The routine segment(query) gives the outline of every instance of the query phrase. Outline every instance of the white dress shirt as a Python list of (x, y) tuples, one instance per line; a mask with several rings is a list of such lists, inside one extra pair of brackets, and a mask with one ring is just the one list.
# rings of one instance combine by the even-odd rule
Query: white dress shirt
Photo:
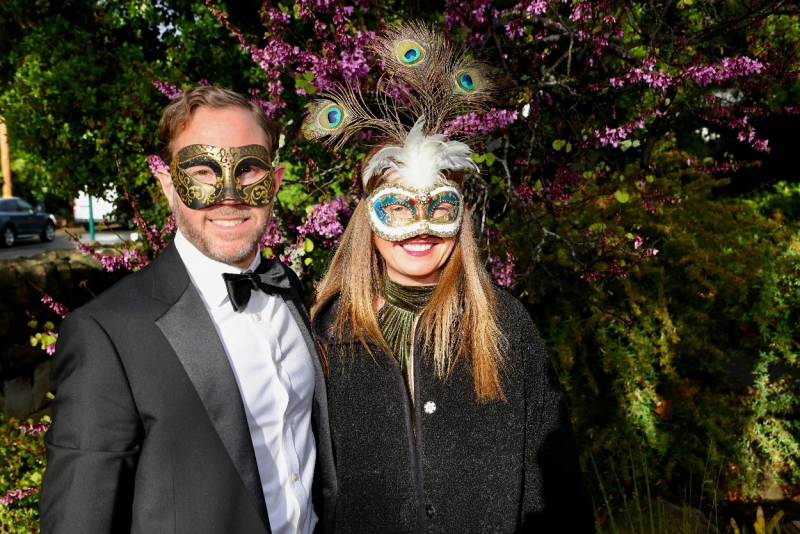
[[(318, 519), (313, 509), (311, 492), (316, 456), (316, 449), (310, 422), (315, 380), (314, 366), (301, 332), (282, 297), (253, 290), (247, 307), (240, 312), (233, 311), (222, 273), (244, 273), (242, 269), (212, 260), (195, 248), (179, 231), (173, 241), (211, 317), (235, 375), (243, 401), (273, 534), (311, 534)], [(255, 270), (262, 258), (258, 253), (247, 270)]]

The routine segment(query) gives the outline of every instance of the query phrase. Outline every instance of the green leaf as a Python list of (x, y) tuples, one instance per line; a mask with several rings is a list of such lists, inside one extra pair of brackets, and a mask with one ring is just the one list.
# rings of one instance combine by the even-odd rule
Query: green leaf
[(485, 154), (485, 161), (488, 167), (489, 166), (490, 166), (495, 162), (496, 158), (494, 154), (492, 153), (489, 153)]
[(543, 186), (541, 180), (537, 180), (533, 185), (536, 190), (541, 191)]
[(565, 148), (566, 153), (572, 152), (571, 151), (572, 147), (571, 143), (566, 143), (566, 150)]
[(304, 78), (310, 82), (315, 78), (315, 77), (314, 73), (310, 72), (305, 72), (307, 73), (303, 73), (303, 78)]
[(305, 89), (307, 94), (312, 95), (314, 95), (317, 91), (315, 87), (311, 85), (308, 85)]
[(647, 175), (646, 178), (646, 182), (649, 183), (653, 183), (653, 182), (655, 178), (653, 175)]
[(29, 328), (34, 328), (38, 325), (38, 321), (34, 320), (32, 320), (28, 322), (27, 325)]
[(51, 322), (49, 321), (44, 323), (44, 328), (50, 330), (54, 329), (54, 324)]
[(306, 265), (310, 265), (312, 262), (313, 264), (313, 258), (309, 257), (306, 257), (304, 261), (305, 266)]
[(626, 192), (621, 190), (617, 190), (614, 194), (615, 199), (619, 202), (623, 204), (627, 203), (629, 201), (630, 197), (629, 193)]
[(485, 161), (486, 157), (485, 155), (481, 155), (476, 153), (472, 153), (470, 156), (472, 160), (476, 162), (477, 163), (481, 163)]
[(553, 141), (552, 146), (555, 150), (559, 151), (568, 143), (564, 140), (562, 140), (558, 139)]
[(303, 247), (307, 254), (308, 253), (312, 252), (314, 249), (314, 244), (312, 240), (308, 238), (307, 237), (303, 243)]
[(633, 237), (634, 237), (632, 233), (627, 233), (626, 236), (627, 239), (633, 239)]

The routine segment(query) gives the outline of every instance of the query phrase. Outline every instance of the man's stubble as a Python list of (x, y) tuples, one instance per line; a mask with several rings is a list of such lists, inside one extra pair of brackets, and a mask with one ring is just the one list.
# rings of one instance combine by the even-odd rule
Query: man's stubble
[[(242, 261), (252, 254), (257, 250), (259, 241), (266, 231), (271, 216), (271, 212), (258, 227), (253, 231), (251, 236), (237, 249), (227, 252), (214, 247), (211, 239), (198, 228), (192, 225), (184, 216), (183, 209), (187, 209), (178, 195), (173, 189), (173, 212), (176, 225), (187, 240), (206, 256), (221, 263), (234, 264)], [(238, 209), (231, 206), (217, 207), (217, 214), (226, 216), (241, 217), (250, 217), (250, 213), (246, 210)]]

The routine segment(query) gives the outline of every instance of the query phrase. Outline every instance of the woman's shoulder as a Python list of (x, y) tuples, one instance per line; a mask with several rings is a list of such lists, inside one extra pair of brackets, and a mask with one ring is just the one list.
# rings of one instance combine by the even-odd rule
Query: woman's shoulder
[(494, 293), (496, 301), (496, 313), (497, 323), (505, 336), (508, 344), (508, 357), (506, 364), (514, 368), (518, 366), (529, 370), (540, 369), (549, 364), (549, 358), (544, 344), (530, 314), (524, 305), (508, 291), (499, 287), (494, 287)]
[(538, 332), (528, 311), (522, 303), (508, 291), (498, 286), (493, 286), (493, 290), (496, 303), (496, 315), (499, 325), (506, 335), (516, 334), (530, 332), (538, 338)]
[(312, 332), (316, 339), (320, 342), (324, 344), (329, 342), (331, 327), (339, 312), (341, 300), (339, 293), (335, 293), (324, 300), (316, 308), (311, 319)]

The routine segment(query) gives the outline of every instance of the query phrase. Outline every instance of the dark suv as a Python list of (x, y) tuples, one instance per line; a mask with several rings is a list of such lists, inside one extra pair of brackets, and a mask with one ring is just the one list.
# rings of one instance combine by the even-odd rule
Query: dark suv
[(37, 236), (44, 242), (48, 242), (54, 240), (56, 225), (56, 220), (53, 215), (40, 211), (35, 210), (32, 206), (23, 200), (16, 197), (0, 198), (0, 246), (11, 247), (18, 238)]

